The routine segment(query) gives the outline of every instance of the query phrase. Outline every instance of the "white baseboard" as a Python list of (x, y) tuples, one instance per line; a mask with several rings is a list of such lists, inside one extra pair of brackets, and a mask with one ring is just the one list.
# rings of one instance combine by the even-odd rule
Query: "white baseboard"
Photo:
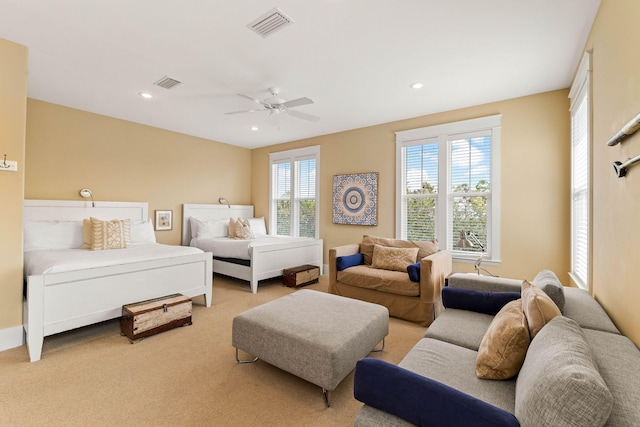
[(13, 327), (0, 330), (0, 351), (2, 351), (21, 346), (25, 344), (25, 340), (23, 326), (21, 325), (19, 326)]

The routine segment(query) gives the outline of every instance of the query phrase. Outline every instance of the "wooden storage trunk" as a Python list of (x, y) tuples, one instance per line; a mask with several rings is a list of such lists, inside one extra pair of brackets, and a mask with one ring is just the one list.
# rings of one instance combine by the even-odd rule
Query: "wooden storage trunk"
[(319, 279), (320, 271), (319, 267), (312, 265), (304, 265), (296, 267), (288, 268), (283, 270), (283, 283), (289, 287), (298, 287), (307, 285), (317, 283)]
[(123, 306), (122, 310), (121, 325), (121, 331), (123, 335), (127, 336), (132, 343), (143, 338), (168, 330), (178, 327), (192, 324), (192, 303), (191, 298), (180, 294), (175, 294), (167, 296)]

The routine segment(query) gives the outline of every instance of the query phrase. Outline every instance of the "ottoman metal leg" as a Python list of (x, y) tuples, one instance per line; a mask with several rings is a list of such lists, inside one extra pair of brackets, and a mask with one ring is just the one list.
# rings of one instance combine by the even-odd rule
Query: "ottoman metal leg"
[(238, 349), (236, 346), (236, 352), (235, 350), (236, 356), (236, 361), (241, 364), (244, 363), (255, 363), (258, 359), (257, 355), (254, 359), (250, 360), (243, 360), (239, 359)]
[(330, 404), (328, 396), (328, 391), (324, 388), (322, 388), (324, 401), (326, 406), (326, 407), (330, 407)]
[(383, 336), (382, 342), (381, 340), (382, 346), (380, 349), (375, 349), (375, 348), (370, 351), (373, 352), (380, 352), (384, 350), (385, 346), (385, 339)]

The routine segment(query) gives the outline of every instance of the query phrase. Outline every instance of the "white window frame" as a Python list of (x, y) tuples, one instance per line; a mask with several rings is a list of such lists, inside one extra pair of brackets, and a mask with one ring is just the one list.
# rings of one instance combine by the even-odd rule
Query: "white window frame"
[[(291, 200), (292, 217), (298, 218), (298, 204), (295, 202), (297, 194), (297, 184), (296, 180), (297, 176), (295, 168), (296, 162), (304, 160), (315, 159), (316, 165), (315, 194), (316, 207), (315, 220), (315, 238), (318, 239), (320, 234), (319, 225), (320, 201), (319, 183), (320, 159), (320, 145), (313, 146), (271, 153), (269, 155), (270, 163), (269, 208), (269, 226), (270, 234), (276, 234), (276, 212), (274, 211), (273, 194), (274, 177), (273, 176), (273, 164), (286, 163), (291, 163), (291, 189), (290, 194)], [(291, 225), (289, 235), (294, 236), (298, 236), (299, 229), (297, 221), (291, 221)]]
[[(591, 151), (592, 141), (592, 97), (591, 76), (592, 70), (591, 51), (586, 51), (578, 68), (569, 93), (571, 120), (571, 256), (571, 270), (569, 274), (573, 282), (579, 287), (590, 291), (592, 286), (592, 193), (592, 155)], [(574, 116), (579, 110), (580, 105), (586, 98), (586, 130), (586, 137), (583, 142), (587, 145), (581, 149), (586, 150), (586, 164), (578, 164), (578, 152), (574, 146)], [(576, 173), (586, 173), (586, 182), (587, 188), (579, 191), (586, 192), (586, 224), (579, 224), (575, 222), (576, 206), (574, 194), (577, 190), (574, 180)], [(586, 243), (586, 248), (577, 256), (579, 246), (577, 242), (583, 239)], [(576, 167), (587, 168), (577, 172)], [(578, 268), (577, 263), (586, 263)], [(583, 274), (580, 270), (584, 270)]]
[(439, 242), (439, 248), (451, 251), (454, 261), (466, 263), (473, 263), (477, 261), (478, 253), (458, 250), (454, 246), (454, 240), (459, 236), (453, 236), (451, 219), (449, 215), (450, 191), (450, 174), (449, 167), (451, 152), (450, 147), (451, 141), (461, 134), (470, 134), (474, 132), (489, 131), (491, 135), (491, 190), (488, 205), (488, 233), (483, 262), (490, 265), (496, 265), (500, 263), (500, 158), (501, 114), (490, 116), (408, 130), (396, 132), (396, 237), (402, 239), (406, 238), (403, 225), (406, 221), (405, 195), (406, 185), (406, 174), (404, 162), (404, 149), (409, 146), (422, 144), (437, 141), (439, 145), (439, 168), (436, 221), (436, 237)]

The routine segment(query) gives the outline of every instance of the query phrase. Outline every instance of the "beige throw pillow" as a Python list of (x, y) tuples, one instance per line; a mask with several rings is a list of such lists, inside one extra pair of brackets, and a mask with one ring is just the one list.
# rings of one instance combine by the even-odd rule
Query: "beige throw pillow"
[(229, 220), (228, 231), (228, 237), (231, 238), (235, 238), (236, 236), (236, 221), (234, 218), (230, 218)]
[(92, 233), (92, 224), (90, 219), (83, 219), (83, 243), (81, 247), (81, 249), (91, 249)]
[(250, 239), (254, 239), (254, 234), (248, 219), (241, 220), (239, 217), (235, 224), (235, 239), (243, 240)]
[(423, 258), (439, 251), (438, 240), (414, 241), (380, 237), (374, 236), (364, 235), (360, 247), (360, 253), (362, 253), (364, 257), (364, 262), (367, 266), (372, 264), (373, 252), (374, 245), (378, 244), (381, 246), (401, 248), (413, 248), (417, 247), (419, 250), (416, 259), (412, 263), (419, 261)]
[(396, 248), (383, 246), (375, 244), (373, 250), (372, 267), (381, 269), (407, 272), (407, 266), (416, 262), (416, 257), (419, 249), (417, 247), (413, 248)]
[(131, 247), (130, 236), (130, 219), (121, 220), (102, 221), (92, 217), (91, 219), (92, 229), (91, 250), (97, 250), (118, 249)]
[(531, 339), (533, 339), (540, 330), (553, 318), (561, 315), (559, 308), (544, 291), (534, 286), (525, 279), (522, 284), (521, 293), (523, 310), (527, 320)]
[(522, 308), (522, 300), (518, 299), (508, 303), (496, 314), (482, 340), (478, 352), (476, 363), (476, 374), (479, 379), (503, 380), (515, 376), (523, 365), (530, 342), (528, 324)]

